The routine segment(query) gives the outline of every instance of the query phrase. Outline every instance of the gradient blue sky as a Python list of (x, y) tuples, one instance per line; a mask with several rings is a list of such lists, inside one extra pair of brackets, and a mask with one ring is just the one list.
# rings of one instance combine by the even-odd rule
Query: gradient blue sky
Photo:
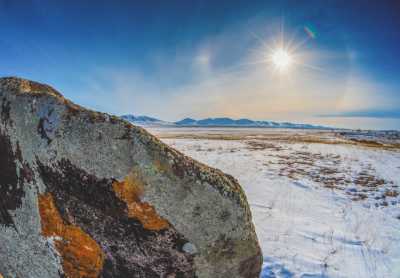
[[(400, 129), (400, 1), (162, 1), (14, 1), (0, 0), (0, 75), (5, 76), (19, 76), (50, 84), (77, 103), (94, 109), (119, 115), (128, 113), (149, 115), (168, 120), (175, 120), (185, 117), (227, 116), (236, 118), (245, 117), (256, 119), (316, 123), (348, 127)], [(305, 43), (291, 52), (297, 63), (283, 74), (273, 69), (269, 63), (260, 63), (276, 44), (283, 32), (286, 46)], [(304, 31), (305, 26), (315, 33), (313, 39)]]

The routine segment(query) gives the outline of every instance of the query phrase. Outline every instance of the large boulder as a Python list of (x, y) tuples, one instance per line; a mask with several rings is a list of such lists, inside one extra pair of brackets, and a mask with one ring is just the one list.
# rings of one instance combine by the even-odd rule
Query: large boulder
[(0, 78), (0, 275), (7, 277), (27, 277), (31, 278), (60, 277), (225, 277), (233, 278), (242, 277), (254, 278), (259, 276), (262, 258), (245, 194), (235, 179), (228, 175), (193, 160), (164, 144), (144, 130), (116, 117), (88, 110), (72, 103), (49, 86), (18, 78)]

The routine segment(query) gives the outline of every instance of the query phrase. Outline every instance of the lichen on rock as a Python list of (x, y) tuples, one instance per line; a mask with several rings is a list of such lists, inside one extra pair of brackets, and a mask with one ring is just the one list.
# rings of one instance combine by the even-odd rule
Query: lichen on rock
[(142, 224), (144, 228), (150, 230), (159, 231), (165, 229), (169, 227), (169, 223), (158, 215), (153, 206), (146, 202), (141, 201), (141, 197), (143, 194), (143, 186), (133, 170), (126, 176), (124, 180), (120, 182), (115, 180), (113, 183), (113, 188), (116, 194), (120, 199), (126, 203), (127, 207), (127, 212), (128, 216), (138, 219)]
[(114, 116), (88, 110), (73, 103), (49, 86), (18, 78), (0, 78), (0, 206), (0, 273), (5, 277), (152, 277), (230, 277), (257, 278), (261, 269), (261, 254), (245, 194), (235, 179), (217, 170), (195, 161), (164, 144), (144, 130)]
[(98, 277), (103, 267), (104, 257), (103, 251), (97, 243), (79, 227), (69, 224), (64, 223), (55, 205), (51, 193), (39, 195), (39, 209), (41, 220), (43, 237), (52, 237), (54, 240), (56, 248), (62, 258), (63, 271), (67, 277), (81, 277), (94, 278)]

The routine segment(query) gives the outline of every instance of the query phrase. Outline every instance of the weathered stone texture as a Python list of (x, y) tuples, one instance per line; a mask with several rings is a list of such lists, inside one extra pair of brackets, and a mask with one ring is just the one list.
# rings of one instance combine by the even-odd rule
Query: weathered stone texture
[(116, 117), (82, 108), (63, 98), (61, 94), (46, 85), (17, 78), (0, 78), (0, 276), (40, 278), (51, 277), (214, 277), (239, 277), (253, 278), (258, 277), (261, 267), (261, 253), (255, 233), (247, 200), (241, 188), (234, 178), (191, 159), (162, 143), (144, 130)]

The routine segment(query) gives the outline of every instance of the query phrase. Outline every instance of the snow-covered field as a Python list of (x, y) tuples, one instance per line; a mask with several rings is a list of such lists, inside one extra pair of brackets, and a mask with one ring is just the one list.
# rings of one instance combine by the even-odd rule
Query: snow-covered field
[(329, 135), (312, 131), (295, 131), (281, 130), (265, 131), (233, 129), (215, 130), (197, 129), (155, 129), (149, 131), (160, 137), (164, 142), (190, 156), (209, 165), (220, 169), (238, 179), (247, 194), (264, 257), (264, 267), (261, 277), (356, 277), (369, 278), (400, 277), (400, 150), (349, 144)]

